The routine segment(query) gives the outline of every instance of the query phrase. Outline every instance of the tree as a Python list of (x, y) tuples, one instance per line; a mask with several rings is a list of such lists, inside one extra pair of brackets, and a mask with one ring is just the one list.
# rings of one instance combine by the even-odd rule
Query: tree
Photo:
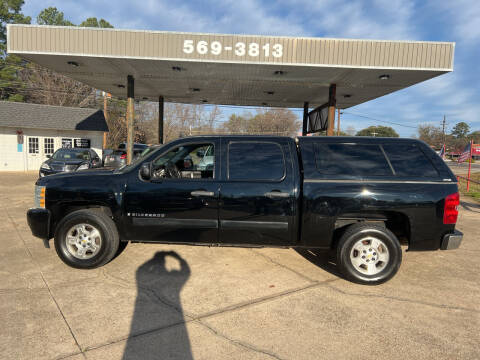
[(41, 25), (47, 25), (68, 26), (74, 26), (74, 24), (64, 18), (64, 13), (60, 11), (55, 7), (48, 7), (40, 12), (37, 18), (37, 23)]
[[(59, 74), (35, 64), (18, 59), (18, 64), (13, 70), (5, 69), (4, 78), (11, 78), (17, 82), (11, 87), (1, 87), (2, 92), (0, 94), (4, 99), (7, 93), (9, 100), (33, 102), (37, 103), (50, 105), (88, 107), (96, 106), (96, 89), (63, 75)], [(55, 7), (48, 7), (40, 12), (37, 17), (37, 22), (42, 25), (75, 26), (72, 22), (65, 18), (64, 13), (59, 10)], [(100, 27), (113, 27), (106, 20), (102, 19), (99, 21), (95, 18), (90, 18), (82, 22), (83, 26)]]
[(434, 126), (434, 125), (423, 124), (418, 126), (418, 138), (423, 141), (437, 149), (440, 149), (443, 145), (444, 139), (443, 132), (441, 127)]
[(298, 132), (301, 125), (296, 115), (291, 110), (287, 109), (266, 108), (266, 109), (257, 110), (257, 114), (253, 115), (250, 113), (245, 113), (239, 116), (234, 114), (230, 116), (229, 120), (224, 123), (221, 129), (223, 133), (236, 134), (265, 134), (291, 136), (295, 136)]
[(113, 26), (107, 21), (103, 19), (101, 19), (98, 21), (96, 17), (90, 17), (92, 18), (88, 18), (79, 25), (81, 27), (85, 27), (104, 28), (113, 28)]
[(26, 94), (28, 102), (32, 102), (40, 104), (76, 107), (91, 107), (96, 105), (96, 90), (90, 86), (82, 83), (73, 79), (42, 67), (33, 63), (29, 63), (24, 70), (21, 71), (21, 77), (28, 91)]
[(468, 138), (474, 141), (474, 143), (479, 144), (480, 142), (480, 131), (475, 131), (471, 133), (468, 136)]
[(361, 130), (357, 132), (356, 136), (367, 136), (386, 137), (399, 137), (398, 133), (392, 128), (391, 127), (383, 126), (371, 126), (369, 127)]
[(458, 139), (462, 139), (466, 137), (470, 130), (470, 126), (467, 123), (463, 122), (458, 122), (454, 127), (451, 133), (454, 137)]
[(0, 0), (0, 41), (1, 57), (3, 58), (5, 54), (6, 50), (6, 25), (15, 23), (20, 24), (30, 24), (32, 18), (21, 13), (21, 9), (24, 4), (24, 0)]
[(17, 89), (23, 85), (19, 83), (18, 72), (22, 67), (25, 62), (15, 55), (6, 55), (6, 25), (14, 23), (28, 24), (31, 22), (31, 18), (22, 14), (21, 9), (24, 3), (24, 0), (0, 0), (0, 100), (19, 101), (23, 101), (25, 96)]

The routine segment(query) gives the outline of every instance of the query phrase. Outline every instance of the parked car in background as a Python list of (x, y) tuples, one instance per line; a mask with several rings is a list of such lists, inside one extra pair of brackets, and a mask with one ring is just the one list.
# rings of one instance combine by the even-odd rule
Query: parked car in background
[[(126, 165), (127, 157), (126, 145), (127, 144), (123, 143), (119, 145), (118, 149), (113, 151), (114, 152), (106, 156), (104, 160), (104, 167), (119, 168)], [(135, 143), (133, 149), (133, 160), (137, 159), (141, 154), (144, 150), (148, 148), (148, 145)]]
[(106, 163), (105, 162), (106, 157), (113, 154), (114, 150), (112, 149), (103, 149), (102, 156), (102, 164)]
[(40, 166), (39, 175), (41, 177), (63, 172), (69, 172), (93, 168), (97, 168), (102, 166), (102, 161), (96, 152), (92, 149), (78, 148), (60, 148), (51, 155), (47, 155), (48, 159)]

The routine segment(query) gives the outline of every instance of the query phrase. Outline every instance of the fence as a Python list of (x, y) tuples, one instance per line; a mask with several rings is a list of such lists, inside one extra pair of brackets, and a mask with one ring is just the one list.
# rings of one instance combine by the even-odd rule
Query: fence
[(473, 195), (477, 195), (474, 197), (480, 197), (480, 182), (476, 180), (469, 179), (466, 177), (461, 176), (457, 176), (459, 190), (463, 193), (467, 193)]

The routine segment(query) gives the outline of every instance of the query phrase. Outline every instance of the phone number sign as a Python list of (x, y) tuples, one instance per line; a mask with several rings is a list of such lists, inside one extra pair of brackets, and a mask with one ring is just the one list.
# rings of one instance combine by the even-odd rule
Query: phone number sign
[(196, 41), (191, 39), (187, 39), (183, 41), (183, 53), (187, 54), (210, 55), (219, 56), (226, 53), (230, 53), (238, 57), (243, 57), (247, 56), (255, 58), (261, 56), (265, 58), (273, 57), (274, 58), (281, 58), (283, 55), (283, 45), (278, 43), (268, 43), (260, 44), (256, 42), (241, 42), (241, 41), (229, 43), (223, 43), (217, 40), (213, 41), (200, 40)]

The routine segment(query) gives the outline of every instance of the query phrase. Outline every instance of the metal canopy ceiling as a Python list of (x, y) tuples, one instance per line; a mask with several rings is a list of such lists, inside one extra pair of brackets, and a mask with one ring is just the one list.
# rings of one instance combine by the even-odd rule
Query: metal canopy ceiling
[(330, 84), (337, 84), (337, 108), (347, 108), (407, 87), (453, 70), (454, 43), (353, 40), (183, 33), (21, 25), (8, 25), (8, 52), (17, 55), (116, 96), (125, 98), (127, 74), (135, 77), (135, 98), (157, 100), (160, 95), (170, 102), (285, 107), (302, 107), (305, 101), (314, 106), (328, 102), (328, 89)]

